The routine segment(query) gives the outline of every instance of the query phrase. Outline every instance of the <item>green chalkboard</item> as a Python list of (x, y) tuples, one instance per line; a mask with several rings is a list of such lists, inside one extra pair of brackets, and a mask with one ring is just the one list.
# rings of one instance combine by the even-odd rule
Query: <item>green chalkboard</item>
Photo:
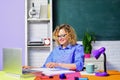
[(70, 25), (73, 26), (77, 34), (78, 40), (82, 40), (83, 35), (86, 30), (88, 30), (90, 32), (94, 32), (97, 40), (120, 40), (120, 0), (53, 0), (53, 20), (54, 30), (57, 25), (63, 24), (65, 23)]

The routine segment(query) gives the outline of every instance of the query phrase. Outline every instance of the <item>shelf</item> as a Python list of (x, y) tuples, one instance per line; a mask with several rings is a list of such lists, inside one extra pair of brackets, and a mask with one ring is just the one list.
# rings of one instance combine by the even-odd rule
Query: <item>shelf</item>
[(50, 20), (51, 19), (45, 18), (38, 19), (36, 18), (28, 18), (27, 20), (30, 22), (49, 22)]
[(26, 46), (29, 47), (35, 47), (46, 48), (50, 48), (50, 46)]
[[(49, 5), (50, 4), (48, 7), (48, 0), (26, 0), (25, 7), (26, 11), (25, 9), (25, 65), (38, 66), (43, 65), (43, 64), (48, 56), (52, 50), (52, 45), (53, 47), (52, 40), (52, 33), (53, 25), (52, 21), (53, 23), (52, 14), (52, 0), (49, 1)], [(46, 45), (47, 43), (43, 41), (47, 39), (48, 38), (50, 38), (50, 44)], [(48, 9), (49, 7), (49, 11)]]

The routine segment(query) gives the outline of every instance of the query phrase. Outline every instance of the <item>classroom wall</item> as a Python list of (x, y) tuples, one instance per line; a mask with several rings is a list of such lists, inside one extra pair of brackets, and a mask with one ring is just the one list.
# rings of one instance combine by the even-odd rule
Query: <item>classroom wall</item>
[(107, 64), (106, 62), (107, 66), (107, 69), (113, 69), (111, 70), (115, 69), (113, 70), (119, 70), (120, 72), (120, 41), (96, 41), (93, 45), (93, 49), (99, 49), (101, 47), (105, 47), (106, 49), (105, 54), (106, 52), (107, 60)]
[[(0, 14), (0, 40), (1, 38), (0, 43), (0, 71), (2, 68), (2, 48), (7, 47), (13, 47), (22, 48), (23, 50), (23, 65), (24, 63), (24, 51), (25, 47), (24, 40), (25, 42), (24, 37), (25, 35), (24, 26), (25, 28), (24, 23), (24, 0), (2, 0), (0, 3), (0, 11), (1, 9)], [(107, 62), (107, 68), (110, 69), (116, 69), (120, 71), (120, 48), (119, 50), (120, 46), (120, 41), (96, 41), (96, 43), (94, 45), (94, 49), (96, 49), (103, 46), (106, 48)]]
[[(92, 42), (93, 50), (96, 50), (102, 47), (105, 47), (106, 50), (105, 51), (107, 59), (106, 65), (107, 63), (107, 69), (112, 70), (119, 70), (120, 72), (120, 48), (119, 50), (120, 46), (120, 41), (95, 41), (97, 42), (93, 43)], [(82, 41), (78, 41), (79, 44), (82, 44)], [(102, 56), (102, 55), (101, 54), (101, 56)]]
[(120, 48), (119, 50), (120, 44), (120, 9), (120, 0), (54, 0), (53, 3), (54, 9), (53, 7), (54, 12), (53, 10), (54, 18), (53, 16), (54, 24), (54, 30), (56, 26), (61, 24), (66, 23), (72, 26), (73, 26), (76, 31), (78, 39), (78, 40), (82, 40), (82, 38), (84, 34), (84, 32), (88, 30), (90, 32), (95, 32), (96, 37), (97, 41), (96, 44), (93, 45), (93, 47), (97, 49), (98, 48), (103, 46), (106, 48), (107, 62), (107, 68), (110, 69), (115, 69), (120, 70), (120, 64), (119, 66), (120, 60)]
[[(24, 27), (25, 29), (24, 22), (24, 0), (1, 0), (0, 5), (0, 69), (1, 71), (3, 67), (2, 66), (3, 62), (2, 64), (3, 59), (2, 61), (3, 57), (2, 59), (2, 48), (6, 48), (4, 47), (11, 48), (22, 48), (23, 52), (23, 57), (24, 57), (24, 51), (25, 47), (23, 46), (25, 45), (24, 42), (25, 44), (24, 40), (25, 42), (24, 38), (25, 34)], [(24, 62), (24, 58), (23, 58), (23, 62)]]

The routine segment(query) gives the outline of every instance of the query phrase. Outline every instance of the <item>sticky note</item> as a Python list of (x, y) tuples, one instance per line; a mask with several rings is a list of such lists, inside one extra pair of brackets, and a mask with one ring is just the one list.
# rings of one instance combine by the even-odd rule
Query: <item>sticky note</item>
[(79, 78), (79, 80), (88, 80), (88, 78)]

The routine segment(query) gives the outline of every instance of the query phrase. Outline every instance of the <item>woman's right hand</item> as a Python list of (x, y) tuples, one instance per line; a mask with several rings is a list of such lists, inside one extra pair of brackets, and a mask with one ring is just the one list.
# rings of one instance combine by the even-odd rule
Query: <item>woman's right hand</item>
[(58, 66), (58, 64), (54, 62), (50, 62), (46, 64), (46, 67), (49, 68), (54, 68)]

